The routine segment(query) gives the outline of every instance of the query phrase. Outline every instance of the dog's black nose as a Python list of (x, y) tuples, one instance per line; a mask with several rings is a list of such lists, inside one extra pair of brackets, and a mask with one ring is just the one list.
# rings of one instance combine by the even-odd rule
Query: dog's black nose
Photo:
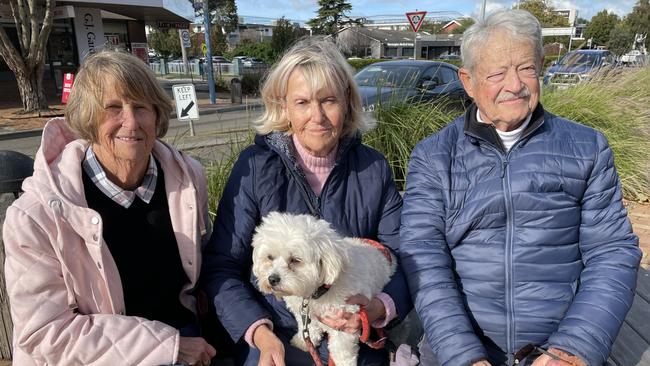
[(273, 274), (268, 277), (269, 284), (272, 286), (276, 286), (280, 281), (280, 276), (276, 274)]

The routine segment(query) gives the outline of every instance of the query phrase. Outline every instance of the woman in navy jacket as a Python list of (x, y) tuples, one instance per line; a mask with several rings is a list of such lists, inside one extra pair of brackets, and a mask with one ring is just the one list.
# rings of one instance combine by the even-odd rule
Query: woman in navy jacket
[[(221, 322), (235, 342), (246, 341), (245, 351), (237, 362), (248, 365), (308, 365), (314, 363), (308, 354), (290, 345), (288, 341), (298, 330), (294, 319), (281, 300), (262, 295), (255, 287), (251, 272), (252, 260), (251, 238), (262, 217), (273, 211), (308, 214), (325, 219), (342, 235), (378, 240), (394, 250), (398, 251), (400, 218), (402, 200), (396, 189), (388, 163), (382, 154), (361, 144), (360, 131), (368, 126), (361, 108), (361, 99), (349, 65), (332, 42), (321, 39), (306, 39), (293, 46), (272, 69), (262, 89), (266, 111), (259, 121), (255, 143), (243, 151), (233, 169), (219, 205), (212, 238), (206, 249), (202, 276)], [(379, 327), (406, 315), (412, 306), (403, 272), (399, 268), (381, 295), (371, 299), (360, 298), (349, 300), (365, 305), (371, 321)], [(360, 322), (356, 314), (343, 313), (338, 317), (325, 320), (332, 326), (352, 332), (359, 330)], [(361, 365), (382, 365), (388, 362), (385, 351), (377, 351), (362, 345), (359, 357)], [(325, 341), (318, 351), (324, 363), (328, 360)]]

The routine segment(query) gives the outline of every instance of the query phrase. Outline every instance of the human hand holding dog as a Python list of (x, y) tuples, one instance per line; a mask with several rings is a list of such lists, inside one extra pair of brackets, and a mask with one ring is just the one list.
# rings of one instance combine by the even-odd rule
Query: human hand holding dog
[(201, 337), (182, 337), (181, 335), (179, 342), (179, 349), (178, 362), (187, 365), (207, 366), (211, 364), (211, 360), (216, 354), (216, 350)]
[(268, 326), (264, 325), (260, 325), (256, 329), (253, 335), (253, 342), (260, 351), (258, 366), (285, 366), (284, 358), (285, 354), (284, 345)]
[[(360, 315), (357, 313), (351, 313), (341, 309), (337, 309), (318, 317), (319, 321), (334, 329), (352, 334), (360, 332), (362, 325)], [(356, 294), (347, 299), (346, 303), (352, 305), (358, 305), (364, 307), (368, 316), (369, 323), (371, 323), (378, 319), (385, 317), (385, 308), (383, 302), (376, 298), (370, 300), (362, 294)]]

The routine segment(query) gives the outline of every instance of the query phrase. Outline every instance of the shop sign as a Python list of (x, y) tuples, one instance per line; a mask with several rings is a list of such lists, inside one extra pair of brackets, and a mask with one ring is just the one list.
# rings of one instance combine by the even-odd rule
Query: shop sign
[(103, 48), (105, 40), (100, 9), (88, 8), (81, 8), (75, 7), (75, 15), (74, 22), (75, 34), (80, 63), (89, 55), (99, 51)]
[(66, 104), (73, 85), (74, 79), (74, 74), (70, 73), (65, 73), (64, 76), (62, 91), (62, 98), (61, 100), (62, 104)]
[(131, 53), (140, 59), (147, 64), (149, 63), (148, 60), (148, 47), (147, 43), (138, 43), (132, 42), (131, 45)]

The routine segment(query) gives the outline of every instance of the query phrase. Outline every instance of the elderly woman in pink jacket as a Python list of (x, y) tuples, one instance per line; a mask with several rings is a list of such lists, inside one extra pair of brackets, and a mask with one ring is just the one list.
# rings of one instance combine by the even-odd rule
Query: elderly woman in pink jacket
[(199, 274), (202, 242), (209, 237), (205, 177), (198, 163), (158, 139), (166, 133), (171, 106), (168, 98), (146, 65), (131, 55), (115, 52), (102, 52), (88, 57), (79, 71), (63, 118), (51, 120), (44, 128), (42, 142), (35, 159), (34, 174), (23, 183), (24, 194), (8, 209), (4, 225), (5, 269), (14, 329), (14, 365), (158, 365), (171, 364), (208, 365), (216, 351), (199, 335), (195, 312), (196, 302), (192, 294)]

